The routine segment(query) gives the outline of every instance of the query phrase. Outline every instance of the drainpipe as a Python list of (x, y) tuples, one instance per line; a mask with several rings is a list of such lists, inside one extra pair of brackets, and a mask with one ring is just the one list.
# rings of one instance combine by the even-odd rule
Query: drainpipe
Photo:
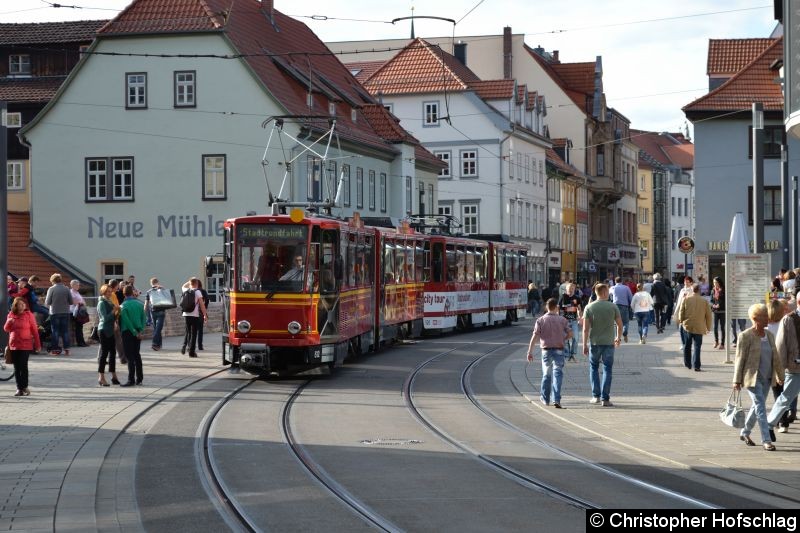
[[(501, 215), (500, 220), (500, 235), (504, 234), (504, 216), (503, 212), (504, 208), (504, 191), (503, 168), (503, 146), (512, 136), (515, 130), (513, 122), (511, 125), (511, 130), (505, 137), (500, 140), (499, 147), (500, 154), (499, 163), (499, 172), (500, 194), (500, 211)], [(509, 150), (509, 164), (513, 164), (512, 158), (513, 154), (511, 150)]]

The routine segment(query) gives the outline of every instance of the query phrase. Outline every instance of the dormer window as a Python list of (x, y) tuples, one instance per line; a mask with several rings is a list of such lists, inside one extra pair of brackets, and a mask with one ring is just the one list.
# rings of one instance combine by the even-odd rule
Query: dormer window
[(9, 74), (12, 76), (31, 76), (31, 64), (30, 55), (26, 54), (13, 54), (9, 56)]
[(331, 102), (329, 102), (329, 106), (328, 109), (329, 115), (334, 116), (335, 116), (336, 112), (336, 107), (335, 103)]

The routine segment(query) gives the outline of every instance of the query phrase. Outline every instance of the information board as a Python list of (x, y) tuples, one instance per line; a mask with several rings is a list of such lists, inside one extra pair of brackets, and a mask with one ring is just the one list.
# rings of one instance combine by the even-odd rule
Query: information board
[(728, 320), (736, 318), (748, 319), (748, 309), (753, 303), (765, 302), (765, 296), (769, 291), (772, 277), (771, 270), (771, 254), (749, 254), (745, 255), (733, 254), (725, 254), (726, 270), (726, 285), (725, 289), (726, 303), (726, 316)]

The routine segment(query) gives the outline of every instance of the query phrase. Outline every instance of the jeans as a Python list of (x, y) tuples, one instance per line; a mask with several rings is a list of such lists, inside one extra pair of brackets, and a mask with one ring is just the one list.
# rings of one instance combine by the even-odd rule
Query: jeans
[[(589, 374), (592, 393), (593, 398), (600, 398), (603, 400), (609, 400), (615, 349), (613, 345), (591, 345), (589, 359)], [(603, 371), (602, 390), (599, 378), (599, 365), (602, 361), (603, 367)]]
[(568, 320), (568, 322), (573, 334), (572, 338), (566, 341), (565, 346), (565, 351), (572, 359), (576, 355), (578, 346), (578, 341), (581, 330), (581, 327), (578, 320)]
[(762, 378), (759, 373), (754, 387), (746, 389), (752, 400), (752, 405), (746, 416), (745, 425), (740, 434), (743, 436), (749, 436), (757, 420), (761, 431), (762, 443), (771, 442), (769, 431), (769, 427), (765, 405), (766, 393), (769, 389), (770, 385), (770, 376)]
[(162, 345), (162, 331), (164, 326), (166, 314), (165, 311), (152, 311), (153, 335), (151, 344), (153, 347), (160, 348)]
[[(682, 329), (685, 333), (686, 339), (683, 350), (684, 358), (684, 365), (688, 368), (693, 368), (698, 371), (701, 367), (700, 355), (703, 337), (701, 334), (690, 333)], [(694, 345), (694, 349), (692, 352), (692, 345)]]
[(196, 355), (196, 347), (199, 323), (201, 324), (202, 318), (191, 316), (185, 316), (185, 322), (186, 328), (182, 351), (186, 351), (187, 347), (190, 355)]
[(715, 341), (724, 345), (725, 341), (725, 333), (724, 329), (725, 325), (725, 313), (713, 313), (714, 321), (714, 335)]
[(740, 332), (746, 329), (746, 319), (731, 319), (731, 324), (733, 335), (731, 344), (735, 344), (737, 341), (737, 321), (739, 328)]
[(50, 320), (52, 336), (50, 343), (51, 345), (51, 349), (57, 349), (59, 346), (59, 338), (61, 338), (63, 344), (62, 346), (64, 350), (68, 349), (70, 346), (69, 327), (70, 313), (58, 313), (50, 316)]
[(143, 379), (143, 369), (140, 351), (141, 340), (135, 335), (129, 331), (123, 331), (122, 334), (123, 343), (127, 360), (128, 370), (128, 383), (141, 383)]
[(640, 338), (646, 338), (648, 334), (650, 315), (649, 310), (644, 312), (637, 312), (635, 313), (638, 324), (638, 331)]
[(800, 392), (800, 373), (791, 373), (787, 371), (784, 378), (783, 391), (776, 400), (767, 418), (768, 426), (774, 427), (783, 414), (789, 410), (792, 403), (797, 397)]
[(630, 308), (628, 305), (624, 305), (616, 304), (620, 312), (621, 318), (623, 324), (623, 328), (622, 335), (627, 337), (628, 333), (628, 326), (630, 318), (629, 314)]
[(542, 367), (541, 398), (548, 406), (550, 402), (551, 387), (554, 403), (560, 403), (561, 399), (561, 387), (563, 379), (563, 369), (565, 361), (564, 356), (564, 351), (556, 349), (542, 349)]

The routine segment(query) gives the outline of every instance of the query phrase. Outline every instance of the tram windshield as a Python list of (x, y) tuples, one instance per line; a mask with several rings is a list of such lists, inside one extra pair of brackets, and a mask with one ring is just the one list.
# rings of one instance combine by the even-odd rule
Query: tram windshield
[(259, 224), (238, 225), (236, 236), (237, 290), (244, 292), (288, 292), (301, 293), (306, 288), (308, 227), (298, 225)]

